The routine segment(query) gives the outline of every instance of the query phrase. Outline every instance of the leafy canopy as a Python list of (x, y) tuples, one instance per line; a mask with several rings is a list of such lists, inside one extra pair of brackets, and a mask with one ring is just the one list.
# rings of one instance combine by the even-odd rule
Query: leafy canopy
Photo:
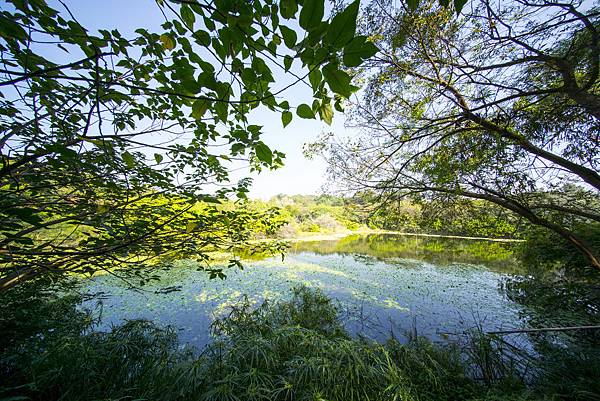
[[(372, 38), (379, 51), (378, 56), (353, 69), (365, 86), (360, 101), (349, 108), (353, 123), (365, 134), (345, 141), (327, 140), (312, 147), (317, 152), (325, 151), (336, 180), (351, 190), (373, 190), (383, 199), (420, 195), (442, 199), (473, 198), (496, 204), (536, 225), (554, 232), (583, 255), (590, 265), (600, 268), (600, 255), (595, 247), (575, 232), (579, 223), (597, 224), (600, 220), (600, 211), (597, 207), (600, 191), (598, 124), (600, 120), (600, 45), (598, 10), (590, 4), (575, 2), (558, 3), (518, 0), (506, 3), (472, 0), (459, 17), (432, 1), (407, 7), (390, 2), (371, 3), (363, 14), (361, 32)], [(324, 66), (323, 73), (328, 81), (345, 82), (345, 76)], [(344, 55), (343, 59), (349, 66), (361, 61)], [(564, 184), (576, 184), (577, 196)]]
[[(342, 70), (344, 53), (353, 54), (353, 63), (375, 51), (370, 42), (354, 40), (359, 4), (357, 0), (331, 20), (324, 20), (324, 0), (305, 1), (239, 0), (162, 0), (156, 1), (166, 20), (156, 33), (140, 26), (130, 38), (113, 29), (93, 32), (81, 25), (65, 3), (54, 9), (43, 0), (10, 0), (0, 13), (0, 241), (0, 284), (3, 288), (39, 274), (88, 273), (128, 263), (138, 266), (154, 263), (156, 257), (194, 256), (206, 261), (206, 252), (217, 249), (233, 250), (252, 237), (247, 228), (251, 221), (264, 220), (267, 231), (275, 227), (268, 221), (275, 211), (262, 215), (220, 208), (218, 202), (228, 196), (244, 199), (250, 180), (230, 183), (229, 170), (242, 166), (254, 170), (277, 168), (285, 156), (261, 141), (262, 127), (249, 121), (250, 112), (264, 108), (280, 114), (284, 127), (297, 115), (332, 123), (332, 104), (354, 92), (349, 76)], [(312, 105), (301, 104), (296, 110), (285, 98), (286, 88), (303, 83), (309, 75), (314, 98)], [(292, 82), (284, 87), (275, 80), (276, 73)]]

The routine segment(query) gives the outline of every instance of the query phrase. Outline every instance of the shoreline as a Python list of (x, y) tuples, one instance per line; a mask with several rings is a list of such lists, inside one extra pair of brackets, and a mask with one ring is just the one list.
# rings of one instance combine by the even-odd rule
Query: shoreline
[(438, 234), (414, 233), (385, 230), (362, 230), (337, 232), (326, 234), (305, 235), (291, 238), (284, 238), (280, 240), (292, 242), (292, 243), (299, 242), (321, 241), (336, 240), (341, 239), (351, 235), (362, 235), (383, 234), (422, 237), (443, 238), (455, 239), (474, 240), (495, 242), (516, 243), (524, 242), (524, 240), (520, 239), (493, 238), (485, 237), (475, 237)]

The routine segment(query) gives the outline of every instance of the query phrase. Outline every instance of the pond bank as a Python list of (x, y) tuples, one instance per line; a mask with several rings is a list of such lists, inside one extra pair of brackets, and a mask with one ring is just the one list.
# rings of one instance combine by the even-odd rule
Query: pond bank
[(524, 240), (516, 239), (495, 238), (483, 237), (460, 236), (454, 235), (415, 233), (396, 231), (386, 230), (382, 230), (360, 229), (362, 230), (337, 232), (325, 234), (305, 235), (297, 236), (299, 237), (285, 238), (284, 240), (292, 242), (319, 241), (337, 240), (352, 235), (364, 235), (383, 234), (409, 236), (422, 237), (439, 238), (458, 239), (471, 240), (513, 243), (524, 242)]

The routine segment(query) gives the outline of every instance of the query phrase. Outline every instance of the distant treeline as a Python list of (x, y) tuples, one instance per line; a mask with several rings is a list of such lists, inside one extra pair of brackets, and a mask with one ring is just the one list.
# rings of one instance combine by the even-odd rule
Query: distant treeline
[(272, 208), (278, 208), (280, 218), (284, 223), (277, 232), (277, 236), (287, 238), (309, 233), (329, 233), (365, 229), (377, 229), (416, 233), (443, 234), (503, 238), (515, 238), (521, 236), (521, 221), (503, 209), (483, 201), (463, 199), (450, 202), (413, 198), (382, 202), (366, 192), (352, 197), (328, 195), (278, 195), (267, 201), (253, 200), (248, 203), (248, 207), (262, 211)]

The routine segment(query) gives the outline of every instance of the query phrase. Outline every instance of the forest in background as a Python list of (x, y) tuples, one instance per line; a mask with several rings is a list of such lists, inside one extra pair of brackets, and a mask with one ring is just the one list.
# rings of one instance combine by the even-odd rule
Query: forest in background
[(368, 229), (396, 231), (400, 232), (498, 238), (522, 238), (521, 221), (498, 207), (490, 207), (483, 202), (467, 200), (456, 203), (435, 201), (423, 199), (406, 199), (380, 204), (373, 194), (365, 193), (349, 197), (330, 195), (278, 195), (266, 201), (255, 200), (249, 201), (249, 207), (264, 210), (272, 207), (278, 209), (279, 216), (285, 223), (277, 232), (277, 236), (283, 238), (291, 238), (312, 233), (330, 233)]

